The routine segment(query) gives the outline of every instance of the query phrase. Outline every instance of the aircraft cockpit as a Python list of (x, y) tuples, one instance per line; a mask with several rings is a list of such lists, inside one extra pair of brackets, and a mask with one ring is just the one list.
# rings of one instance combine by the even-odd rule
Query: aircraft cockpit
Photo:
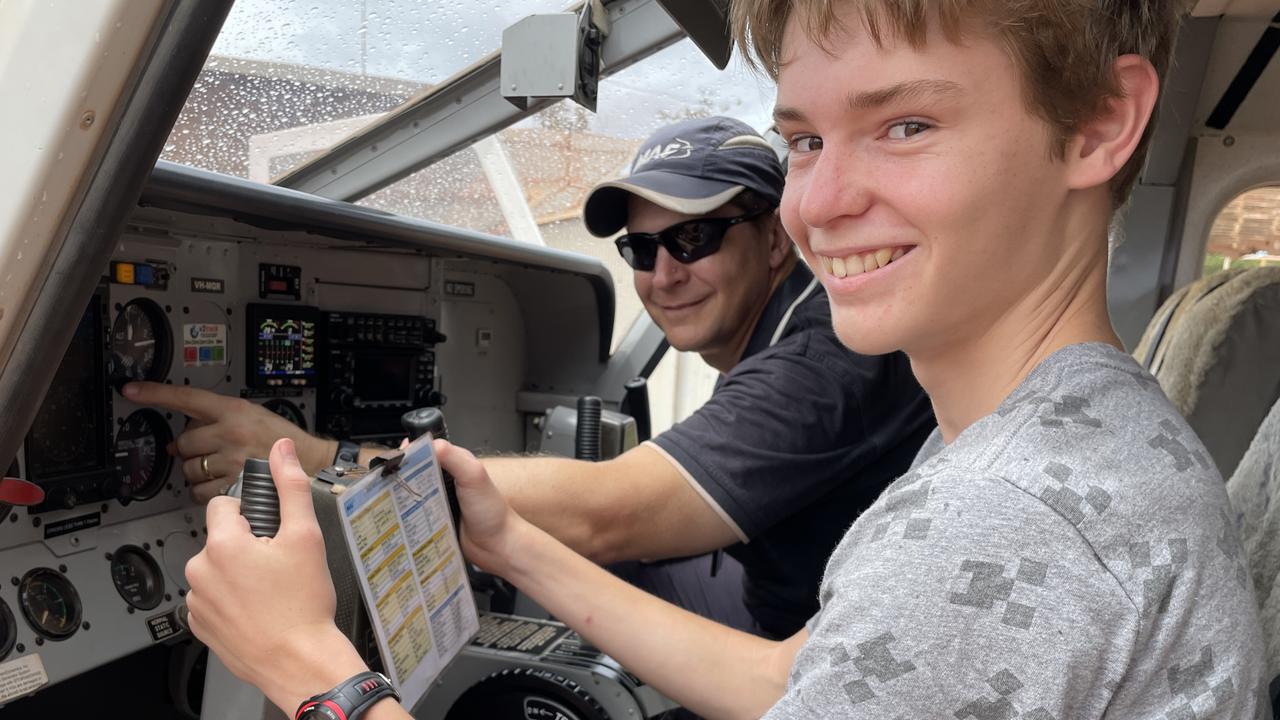
[[(725, 0), (589, 0), (564, 8), (562, 0), (474, 4), (247, 0), (114, 0), (98, 3), (0, 3), (0, 93), (8, 109), (0, 124), (7, 176), (0, 180), (0, 356), (0, 460), (7, 468), (0, 497), (0, 720), (95, 713), (127, 694), (133, 717), (223, 720), (280, 716), (260, 692), (236, 679), (193, 637), (187, 621), (185, 565), (205, 544), (204, 505), (192, 498), (190, 475), (237, 474), (175, 458), (174, 441), (201, 417), (133, 402), (121, 391), (138, 380), (189, 388), (264, 407), (301, 429), (331, 439), (395, 449), (409, 432), (405, 414), (432, 407), (448, 418), (449, 439), (483, 453), (613, 458), (685, 418), (711, 392), (718, 374), (688, 353), (674, 353), (635, 297), (629, 269), (609, 242), (589, 237), (582, 224), (582, 197), (591, 186), (622, 173), (643, 136), (663, 122), (715, 114), (737, 115), (765, 134), (772, 122), (773, 87), (733, 55)], [(1115, 233), (1109, 286), (1117, 332), (1154, 373), (1167, 358), (1161, 344), (1189, 311), (1178, 291), (1212, 273), (1205, 255), (1228, 269), (1280, 263), (1280, 130), (1273, 111), (1280, 99), (1280, 3), (1200, 0), (1184, 28), (1148, 165)], [(480, 633), (412, 712), (418, 719), (680, 717), (676, 704), (499, 580), (473, 570), (469, 582), (482, 616)], [(330, 558), (339, 595), (339, 624), (371, 663), (381, 662), (357, 584)], [(1257, 424), (1222, 439), (1221, 465), (1239, 460)], [(1280, 384), (1271, 376), (1258, 382), (1257, 423), (1276, 400)], [(596, 444), (583, 455), (584, 431)]]

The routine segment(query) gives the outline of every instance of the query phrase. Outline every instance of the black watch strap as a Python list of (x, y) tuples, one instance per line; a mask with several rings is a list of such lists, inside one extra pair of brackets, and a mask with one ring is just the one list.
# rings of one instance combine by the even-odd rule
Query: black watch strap
[(360, 444), (345, 440), (338, 441), (338, 448), (333, 461), (333, 465), (344, 467), (355, 467), (359, 465)]
[(354, 676), (326, 693), (314, 696), (303, 702), (295, 713), (294, 720), (356, 720), (374, 703), (386, 697), (391, 697), (398, 701), (399, 696), (386, 676), (376, 672), (365, 672)]

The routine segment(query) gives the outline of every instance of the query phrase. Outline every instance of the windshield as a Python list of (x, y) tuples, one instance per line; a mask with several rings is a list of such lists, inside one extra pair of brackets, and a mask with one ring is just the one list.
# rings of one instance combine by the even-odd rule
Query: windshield
[[(528, 14), (564, 10), (567, 0), (494, 0), (482, 3), (404, 0), (237, 0), (164, 150), (162, 158), (267, 184), (429, 88), (499, 48), (503, 29)], [(683, 40), (601, 81), (596, 114), (566, 100), (356, 202), (369, 207), (595, 256), (605, 263), (614, 278), (618, 308), (615, 320), (614, 347), (642, 309), (631, 286), (631, 273), (610, 242), (589, 236), (579, 219), (584, 198), (593, 185), (623, 173), (641, 140), (661, 125), (692, 117), (726, 113), (762, 130), (770, 124), (774, 87), (735, 57), (726, 71), (718, 71), (689, 40)]]
[(162, 154), (163, 159), (266, 183), (424, 90), (439, 83), (499, 47), (503, 29), (528, 14), (564, 10), (568, 0), (493, 0), (465, 3), (440, 0), (237, 0)]

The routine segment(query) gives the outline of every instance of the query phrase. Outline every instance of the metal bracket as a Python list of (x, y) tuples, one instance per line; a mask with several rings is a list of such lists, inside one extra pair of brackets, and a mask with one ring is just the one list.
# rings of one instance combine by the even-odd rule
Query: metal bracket
[(601, 0), (591, 0), (582, 4), (577, 13), (549, 13), (530, 15), (503, 31), (500, 72), (501, 96), (521, 110), (527, 110), (531, 104), (541, 100), (569, 98), (592, 111), (596, 110), (603, 43), (610, 30), (610, 22)]

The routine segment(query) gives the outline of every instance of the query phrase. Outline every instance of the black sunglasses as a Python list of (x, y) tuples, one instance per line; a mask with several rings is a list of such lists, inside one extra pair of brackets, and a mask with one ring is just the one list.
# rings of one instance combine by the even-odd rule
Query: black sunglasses
[(615, 243), (621, 255), (631, 268), (647, 272), (655, 269), (658, 244), (664, 247), (674, 259), (684, 264), (689, 264), (713, 254), (720, 249), (724, 236), (732, 226), (754, 219), (774, 210), (770, 207), (755, 212), (729, 218), (702, 218), (676, 223), (657, 233), (628, 233), (616, 238)]

